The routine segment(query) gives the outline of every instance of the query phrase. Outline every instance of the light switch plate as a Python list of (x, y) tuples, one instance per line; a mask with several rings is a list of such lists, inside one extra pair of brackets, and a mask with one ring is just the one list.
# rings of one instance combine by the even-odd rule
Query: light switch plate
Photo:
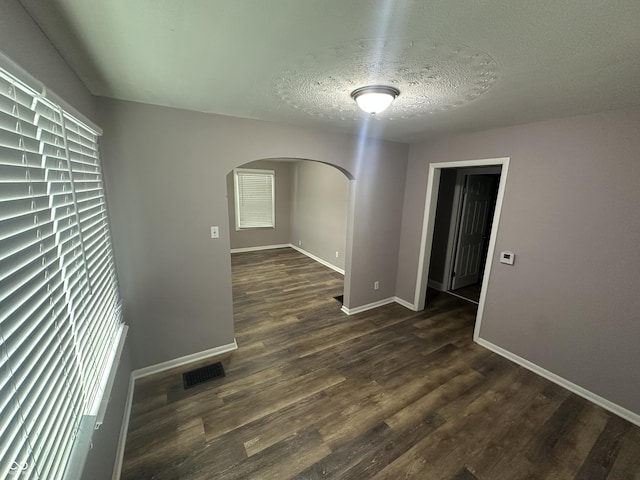
[(514, 265), (515, 255), (513, 252), (507, 251), (502, 251), (500, 254), (500, 262), (504, 264), (510, 265)]
[(219, 238), (219, 227), (217, 226), (211, 226), (211, 237), (212, 239), (216, 239)]

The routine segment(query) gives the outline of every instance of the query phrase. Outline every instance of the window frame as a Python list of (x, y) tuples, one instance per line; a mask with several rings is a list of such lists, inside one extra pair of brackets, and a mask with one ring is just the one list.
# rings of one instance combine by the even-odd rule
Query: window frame
[[(0, 82), (9, 89), (0, 94), (9, 110), (3, 109), (3, 135), (21, 138), (17, 144), (4, 143), (0, 164), (6, 170), (27, 170), (27, 176), (17, 180), (3, 175), (0, 183), (10, 182), (13, 193), (6, 190), (0, 197), (0, 213), (6, 230), (0, 244), (13, 246), (13, 253), (5, 254), (2, 259), (15, 259), (12, 270), (7, 272), (0, 307), (7, 308), (8, 315), (0, 319), (0, 361), (4, 370), (5, 400), (0, 412), (11, 425), (4, 433), (0, 447), (7, 454), (1, 470), (6, 474), (27, 478), (79, 478), (90, 446), (92, 434), (102, 423), (127, 331), (122, 319), (122, 303), (117, 282), (99, 141), (103, 131), (0, 51)], [(42, 259), (42, 267), (27, 275), (55, 293), (45, 294), (41, 288), (22, 303), (49, 301), (45, 314), (22, 313), (14, 296), (25, 284), (18, 273)], [(26, 337), (28, 342), (12, 337), (11, 321), (43, 335)], [(38, 226), (15, 230), (10, 226), (13, 219), (33, 215)], [(36, 181), (29, 172), (36, 174), (41, 186), (37, 194), (20, 186)], [(24, 366), (30, 386), (23, 388), (15, 373)], [(39, 245), (41, 254), (27, 253), (27, 249)], [(24, 145), (39, 143), (39, 150), (27, 150)], [(42, 236), (37, 218), (48, 228)], [(31, 201), (31, 208), (16, 206)], [(12, 354), (20, 349), (23, 360)], [(22, 164), (14, 160), (22, 154)]]
[[(236, 168), (234, 171), (234, 200), (235, 222), (235, 230), (240, 231), (258, 229), (276, 229), (276, 174), (275, 170), (267, 169)], [(270, 198), (271, 202), (271, 222), (268, 224), (253, 223), (247, 220), (243, 220), (241, 192), (240, 179), (244, 175), (248, 176), (253, 175), (260, 175), (270, 179), (271, 187)]]

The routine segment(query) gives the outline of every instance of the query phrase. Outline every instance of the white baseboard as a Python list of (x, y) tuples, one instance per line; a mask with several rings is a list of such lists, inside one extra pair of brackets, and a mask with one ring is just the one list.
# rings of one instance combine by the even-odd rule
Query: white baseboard
[(238, 348), (236, 340), (231, 343), (171, 360), (132, 371), (130, 377), (129, 387), (121, 429), (112, 479), (112, 480), (120, 480), (123, 459), (134, 392), (135, 380), (150, 375), (164, 371), (193, 362), (232, 351)]
[(430, 279), (428, 279), (427, 284), (427, 286), (436, 290), (441, 291), (446, 291), (446, 290), (443, 283), (442, 282), (438, 282), (434, 280)]
[(386, 305), (394, 302), (400, 304), (400, 305), (413, 311), (417, 311), (417, 309), (414, 305), (407, 301), (398, 297), (391, 297), (378, 301), (357, 307), (352, 308), (348, 308), (343, 305), (341, 309), (342, 312), (348, 315), (352, 315), (366, 311)]
[[(285, 245), (276, 245), (260, 247), (252, 247), (244, 249), (232, 249), (230, 253), (237, 253), (278, 248), (290, 247), (319, 263), (343, 275), (345, 274), (345, 270), (338, 267), (293, 244), (289, 244)], [(417, 311), (415, 305), (405, 300), (398, 297), (390, 297), (376, 302), (351, 309), (348, 308), (343, 305), (341, 310), (348, 315), (352, 315), (395, 302), (413, 311)]]
[(306, 256), (339, 273), (343, 275), (345, 274), (345, 270), (332, 264), (327, 261), (322, 259), (299, 247), (290, 243), (288, 244), (282, 244), (261, 246), (231, 249), (230, 251), (233, 255), (233, 253), (240, 253), (285, 248), (289, 247), (294, 249)]
[(389, 297), (389, 298), (378, 301), (368, 304), (356, 307), (350, 309), (343, 305), (341, 310), (348, 315), (352, 315), (383, 306), (394, 302), (396, 297)]
[(306, 251), (299, 247), (292, 244), (289, 244), (290, 247), (305, 255), (323, 265), (345, 276), (345, 270), (338, 267), (312, 254)]
[(236, 340), (231, 343), (203, 351), (195, 353), (157, 364), (132, 371), (132, 378), (137, 379), (161, 372), (184, 365), (235, 350), (238, 348)]
[(233, 253), (238, 253), (258, 251), (265, 250), (278, 249), (292, 246), (289, 244), (279, 244), (277, 245), (271, 245), (251, 247), (239, 248), (231, 249), (230, 252)]
[(610, 401), (543, 368), (515, 354), (481, 338), (477, 338), (476, 342), (482, 346), (507, 359), (563, 387), (581, 397), (640, 427), (640, 414), (635, 413)]
[(394, 301), (404, 307), (409, 309), (413, 311), (418, 311), (416, 306), (413, 304), (401, 298), (396, 296), (395, 298), (394, 296)]

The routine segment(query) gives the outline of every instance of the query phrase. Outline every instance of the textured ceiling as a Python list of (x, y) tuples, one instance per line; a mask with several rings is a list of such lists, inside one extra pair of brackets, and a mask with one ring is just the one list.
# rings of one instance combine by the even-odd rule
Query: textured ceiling
[(398, 88), (401, 92), (391, 109), (372, 117), (376, 122), (424, 116), (464, 105), (488, 91), (498, 77), (497, 66), (494, 60), (484, 52), (469, 47), (444, 45), (427, 41), (389, 38), (382, 40), (360, 40), (307, 55), (281, 72), (273, 81), (274, 92), (290, 107), (319, 118), (359, 121), (364, 115), (355, 105), (349, 94), (357, 88), (366, 85), (387, 85)]
[[(96, 95), (221, 114), (343, 131), (355, 132), (368, 124), (367, 134), (394, 140), (412, 141), (438, 134), (482, 129), (640, 104), (640, 0), (460, 0), (423, 1), (383, 0), (48, 0), (20, 0), (89, 89)], [(368, 123), (365, 114), (360, 113), (348, 93), (360, 86), (372, 83), (394, 85), (402, 93), (388, 111)]]

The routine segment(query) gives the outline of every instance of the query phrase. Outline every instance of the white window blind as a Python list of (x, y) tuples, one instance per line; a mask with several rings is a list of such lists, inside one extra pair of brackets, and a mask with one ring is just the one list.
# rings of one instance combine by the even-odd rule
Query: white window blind
[(275, 227), (275, 172), (269, 170), (235, 169), (234, 173), (236, 217), (236, 229)]
[(96, 414), (122, 331), (121, 309), (115, 273), (98, 150), (98, 133), (4, 70), (0, 69), (0, 416), (0, 478), (39, 479), (63, 479), (83, 418)]

